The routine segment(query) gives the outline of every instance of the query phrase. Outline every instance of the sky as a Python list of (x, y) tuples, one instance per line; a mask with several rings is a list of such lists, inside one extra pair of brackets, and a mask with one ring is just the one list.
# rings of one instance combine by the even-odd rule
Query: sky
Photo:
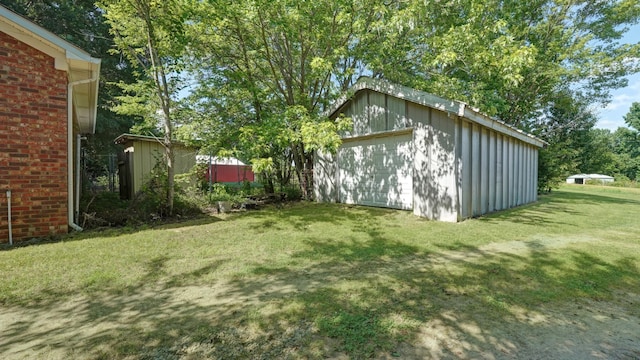
[[(628, 86), (624, 88), (618, 89), (611, 92), (612, 96), (611, 102), (603, 109), (599, 109), (598, 114), (599, 120), (595, 127), (607, 129), (614, 131), (619, 127), (626, 126), (623, 118), (628, 112), (633, 102), (640, 102), (640, 74), (634, 74), (628, 78)], [(622, 40), (627, 43), (636, 43), (640, 42), (640, 24), (630, 28), (628, 32)]]

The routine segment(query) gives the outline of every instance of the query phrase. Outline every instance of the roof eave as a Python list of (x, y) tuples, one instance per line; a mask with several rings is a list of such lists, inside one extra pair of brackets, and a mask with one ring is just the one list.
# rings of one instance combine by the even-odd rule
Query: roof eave
[(72, 100), (80, 133), (95, 133), (97, 110), (97, 100), (101, 59), (92, 57), (90, 54), (56, 35), (0, 5), (0, 24), (4, 24), (10, 36), (14, 36), (20, 41), (54, 58), (55, 69), (67, 71), (69, 84), (74, 87)]

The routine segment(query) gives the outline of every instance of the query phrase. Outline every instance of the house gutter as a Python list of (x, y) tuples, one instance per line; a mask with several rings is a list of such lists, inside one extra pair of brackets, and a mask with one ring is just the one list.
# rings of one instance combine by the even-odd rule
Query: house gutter
[[(73, 87), (77, 85), (98, 81), (98, 76), (94, 73), (92, 78), (80, 80), (68, 83), (67, 103), (68, 117), (68, 127), (67, 142), (68, 148), (67, 152), (68, 156), (68, 172), (67, 176), (68, 194), (68, 225), (74, 230), (79, 231), (83, 231), (82, 227), (75, 223), (74, 182), (74, 164), (73, 137)], [(75, 156), (76, 164), (79, 175), (80, 167), (80, 161), (79, 156)], [(78, 150), (80, 146), (80, 143), (78, 143)], [(75, 195), (79, 196), (79, 192)]]

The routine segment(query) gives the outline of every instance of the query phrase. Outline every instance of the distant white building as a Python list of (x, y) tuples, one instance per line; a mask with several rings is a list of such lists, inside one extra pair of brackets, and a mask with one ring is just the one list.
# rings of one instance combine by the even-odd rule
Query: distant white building
[(573, 184), (585, 184), (589, 180), (596, 180), (602, 183), (607, 183), (614, 182), (614, 177), (606, 175), (598, 174), (578, 174), (570, 176), (566, 179), (566, 183)]

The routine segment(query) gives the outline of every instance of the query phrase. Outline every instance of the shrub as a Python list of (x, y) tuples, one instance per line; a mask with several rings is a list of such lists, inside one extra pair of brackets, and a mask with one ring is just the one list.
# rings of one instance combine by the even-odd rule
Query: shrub
[(291, 185), (288, 185), (283, 188), (283, 192), (285, 193), (285, 197), (287, 201), (298, 201), (302, 199), (302, 194), (301, 190), (299, 186), (294, 184), (289, 184)]

